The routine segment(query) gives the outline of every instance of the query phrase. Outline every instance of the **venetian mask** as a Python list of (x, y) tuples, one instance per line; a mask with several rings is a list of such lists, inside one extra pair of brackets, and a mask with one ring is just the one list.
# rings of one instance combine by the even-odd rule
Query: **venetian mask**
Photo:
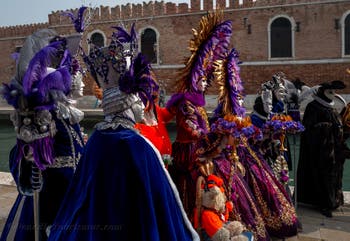
[(282, 101), (283, 102), (285, 100), (287, 93), (286, 89), (282, 83), (279, 83), (277, 87), (276, 88), (275, 90), (274, 88), (274, 94), (276, 98), (278, 101)]
[(138, 95), (135, 95), (135, 99), (136, 99), (134, 103), (132, 104), (131, 108), (133, 112), (135, 120), (136, 124), (137, 123), (141, 122), (144, 118), (144, 111), (145, 107), (141, 99)]
[(273, 108), (272, 94), (271, 91), (267, 90), (263, 91), (262, 90), (262, 95), (261, 95), (263, 103), (263, 106), (265, 113), (271, 113), (271, 112)]
[(336, 93), (335, 92), (333, 89), (327, 89), (325, 90), (324, 91), (324, 95), (330, 100), (334, 100), (335, 98)]
[(208, 85), (208, 83), (206, 79), (202, 78), (202, 79), (198, 81), (197, 86), (199, 91), (204, 92), (205, 92)]
[(85, 86), (84, 82), (83, 81), (83, 76), (81, 72), (79, 70), (77, 73), (72, 76), (72, 83), (71, 90), (71, 94), (73, 98), (78, 98), (83, 96), (83, 89)]

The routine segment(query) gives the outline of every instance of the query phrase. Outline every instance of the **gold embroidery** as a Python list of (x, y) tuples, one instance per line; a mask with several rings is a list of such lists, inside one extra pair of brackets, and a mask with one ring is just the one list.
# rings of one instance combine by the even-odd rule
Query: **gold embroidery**
[[(265, 200), (259, 188), (255, 178), (251, 174), (251, 178), (253, 182), (253, 192), (258, 202), (260, 207), (267, 227), (271, 229), (276, 230), (281, 229), (282, 225), (286, 225), (290, 226), (293, 225), (296, 218), (296, 212), (293, 206), (279, 189), (271, 176), (268, 172), (265, 172), (267, 179), (266, 181), (271, 183), (277, 200), (279, 200), (280, 210), (278, 210), (278, 213), (272, 213)], [(247, 138), (242, 138), (242, 142), (244, 146), (255, 160), (260, 168), (261, 166), (262, 168), (261, 161), (254, 151), (250, 147), (247, 142)]]

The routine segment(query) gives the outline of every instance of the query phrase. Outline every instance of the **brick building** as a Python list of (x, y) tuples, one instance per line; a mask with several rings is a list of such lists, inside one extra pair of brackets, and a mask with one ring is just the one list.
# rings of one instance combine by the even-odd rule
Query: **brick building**
[[(139, 48), (151, 61), (159, 80), (166, 84), (167, 94), (171, 94), (174, 90), (174, 85), (178, 71), (183, 65), (184, 59), (189, 56), (188, 43), (192, 36), (191, 28), (198, 28), (199, 19), (208, 11), (218, 6), (223, 9), (225, 18), (233, 21), (233, 35), (231, 41), (231, 47), (235, 47), (240, 53), (241, 67), (241, 76), (243, 80), (246, 94), (256, 94), (261, 83), (271, 78), (272, 74), (278, 71), (284, 71), (290, 79), (298, 77), (306, 83), (311, 86), (327, 80), (342, 79), (348, 86), (343, 93), (350, 93), (350, 76), (345, 70), (350, 67), (350, 0), (344, 0), (232, 0), (215, 0), (190, 0), (190, 5), (186, 3), (177, 4), (169, 2), (151, 2), (140, 4), (130, 4), (112, 7), (101, 6), (93, 11), (91, 22), (84, 35), (84, 39), (89, 39), (100, 45), (108, 45), (108, 38), (114, 30), (110, 27), (123, 24), (129, 30), (132, 23), (136, 23), (136, 28), (139, 35)], [(11, 53), (18, 51), (22, 45), (26, 36), (41, 28), (53, 28), (60, 34), (65, 35), (75, 33), (69, 18), (61, 15), (63, 11), (49, 13), (47, 23), (28, 25), (5, 27), (0, 28), (0, 80), (7, 82), (14, 73), (15, 62), (10, 57)], [(92, 79), (87, 77), (85, 94), (91, 94)], [(215, 94), (217, 88), (211, 88), (208, 94)], [(84, 41), (84, 49), (88, 48)]]

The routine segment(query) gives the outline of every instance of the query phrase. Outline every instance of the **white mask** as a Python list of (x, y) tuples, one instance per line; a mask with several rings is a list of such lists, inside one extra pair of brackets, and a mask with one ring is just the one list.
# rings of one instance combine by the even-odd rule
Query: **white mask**
[(335, 99), (335, 94), (336, 94), (334, 90), (332, 89), (326, 89), (325, 91), (324, 89), (324, 94), (328, 99), (333, 100)]
[(131, 61), (131, 56), (127, 56), (126, 58), (125, 56), (126, 62), (126, 70), (129, 70), (130, 69)]
[(85, 84), (83, 82), (83, 76), (81, 72), (79, 71), (74, 75), (72, 77), (72, 81), (71, 94), (73, 98), (79, 98), (83, 96), (83, 89), (85, 86)]
[(208, 81), (207, 83), (206, 79), (202, 79), (198, 82), (197, 87), (198, 85), (198, 90), (202, 92), (204, 92), (206, 89), (208, 85)]
[(266, 91), (262, 91), (261, 98), (262, 96), (263, 106), (265, 113), (271, 113), (272, 109), (273, 109), (272, 98), (272, 92), (268, 90), (264, 90)]
[(239, 106), (241, 106), (242, 107), (244, 103), (244, 99), (243, 96), (239, 96), (238, 98), (238, 102)]
[(137, 123), (141, 122), (144, 118), (144, 111), (145, 107), (141, 99), (138, 95), (135, 95), (136, 99), (136, 101), (132, 104), (131, 108), (133, 112), (135, 120), (136, 124)]
[(286, 88), (281, 84), (280, 84), (277, 89), (274, 90), (274, 92), (275, 96), (278, 101), (282, 101), (282, 103), (285, 99), (287, 94)]

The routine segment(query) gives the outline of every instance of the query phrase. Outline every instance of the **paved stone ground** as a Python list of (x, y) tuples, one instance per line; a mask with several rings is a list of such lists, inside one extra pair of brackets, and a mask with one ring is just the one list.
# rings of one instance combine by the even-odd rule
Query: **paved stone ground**
[(3, 228), (5, 222), (9, 212), (17, 196), (17, 190), (15, 186), (13, 185), (0, 185), (0, 233), (2, 232)]
[[(310, 207), (302, 205), (297, 205), (297, 213), (304, 229), (297, 236), (285, 239), (285, 241), (350, 241), (350, 192), (345, 193), (346, 201), (345, 199), (346, 204), (333, 212), (333, 218), (327, 218), (322, 215), (316, 210)], [(0, 173), (0, 235), (8, 214), (17, 195), (17, 190), (8, 173)], [(283, 241), (283, 239), (273, 239), (273, 241)]]

